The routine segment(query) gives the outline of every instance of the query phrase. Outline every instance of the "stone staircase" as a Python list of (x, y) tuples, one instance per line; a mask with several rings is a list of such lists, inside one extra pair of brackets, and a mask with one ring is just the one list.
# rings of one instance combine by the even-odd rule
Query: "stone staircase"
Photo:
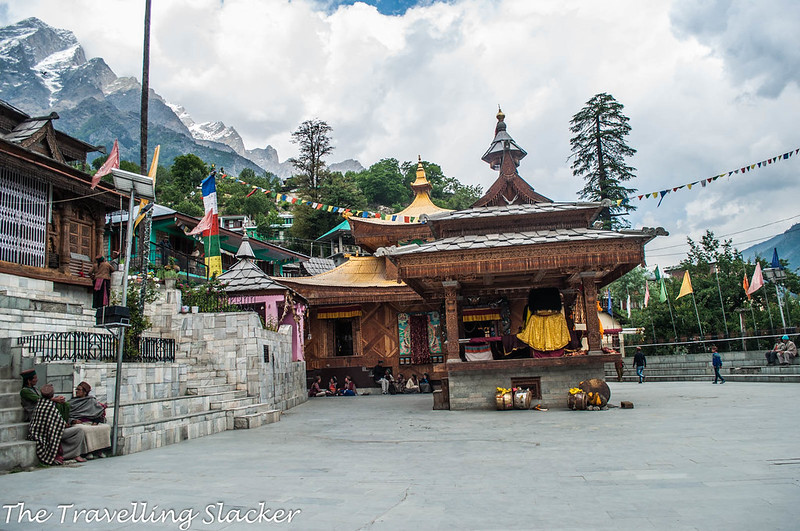
[[(767, 366), (763, 352), (722, 352), (723, 366), (720, 372), (726, 381), (739, 382), (800, 383), (800, 360), (796, 357), (790, 366)], [(700, 354), (647, 356), (647, 366), (645, 373), (646, 381), (713, 381), (714, 371), (711, 362), (711, 354)], [(638, 381), (631, 356), (625, 358), (625, 370), (623, 381), (634, 382)], [(607, 380), (615, 381), (617, 377), (613, 364), (605, 364), (605, 375)]]
[(120, 406), (120, 453), (126, 454), (139, 452), (234, 429), (250, 429), (279, 421), (281, 412), (268, 404), (258, 403), (257, 397), (248, 397), (246, 391), (236, 389), (235, 385), (227, 383), (226, 377), (201, 365), (190, 365), (186, 385), (186, 394), (182, 395), (125, 403)]
[(10, 366), (1, 366), (0, 371), (0, 470), (2, 471), (35, 466), (38, 461), (35, 451), (35, 443), (26, 440), (28, 428), (28, 423), (22, 422), (23, 416), (23, 410), (20, 404), (19, 393), (21, 386), (21, 379), (13, 377)]

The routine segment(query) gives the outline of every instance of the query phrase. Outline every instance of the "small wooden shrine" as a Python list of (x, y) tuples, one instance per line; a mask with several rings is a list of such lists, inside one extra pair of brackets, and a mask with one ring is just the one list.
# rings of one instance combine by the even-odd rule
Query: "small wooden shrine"
[[(644, 262), (644, 245), (664, 229), (612, 231), (596, 227), (594, 222), (607, 203), (575, 202), (555, 202), (539, 194), (519, 176), (517, 168), (526, 153), (507, 133), (503, 112), (499, 112), (493, 141), (482, 159), (500, 174), (486, 194), (471, 209), (422, 216), (432, 240), (380, 249), (376, 254), (387, 257), (397, 270), (397, 276), (425, 300), (443, 300), (446, 362), (436, 367), (436, 373), (447, 381), (451, 409), (494, 408), (494, 387), (531, 387), (539, 404), (557, 407), (565, 403), (567, 390), (582, 380), (603, 377), (604, 363), (616, 361), (618, 354), (603, 354), (597, 310), (597, 290)], [(581, 335), (587, 338), (588, 351), (580, 348)], [(518, 355), (527, 346), (532, 353)]]

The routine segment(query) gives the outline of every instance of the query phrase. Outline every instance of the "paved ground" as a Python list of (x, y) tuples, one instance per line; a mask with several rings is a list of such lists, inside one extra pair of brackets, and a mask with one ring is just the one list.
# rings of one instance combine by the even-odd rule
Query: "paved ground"
[[(78, 528), (83, 529), (141, 528), (142, 515), (156, 515), (171, 507), (180, 521), (146, 526), (177, 530), (192, 515), (191, 529), (251, 529), (271, 526), (292, 529), (544, 529), (608, 530), (687, 529), (798, 529), (800, 525), (800, 426), (797, 409), (800, 387), (793, 384), (675, 383), (612, 383), (612, 403), (633, 400), (636, 409), (595, 412), (548, 411), (470, 412), (431, 411), (431, 396), (375, 396), (315, 399), (286, 413), (279, 423), (248, 431), (233, 431), (125, 457), (0, 476), (0, 529)], [(235, 523), (236, 514), (256, 520), (262, 501), (268, 509), (299, 510), (290, 523)], [(129, 510), (138, 502), (134, 516), (118, 514), (123, 523), (96, 522), (94, 509)], [(44, 523), (18, 523), (19, 503), (50, 518)]]

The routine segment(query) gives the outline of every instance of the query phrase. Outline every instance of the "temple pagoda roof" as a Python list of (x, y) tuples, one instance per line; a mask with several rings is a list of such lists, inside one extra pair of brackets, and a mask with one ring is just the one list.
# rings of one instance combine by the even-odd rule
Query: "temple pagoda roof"
[(351, 222), (371, 224), (379, 225), (394, 224), (408, 225), (409, 222), (404, 220), (405, 217), (414, 218), (414, 221), (410, 223), (420, 223), (419, 218), (423, 215), (427, 215), (445, 212), (452, 212), (452, 210), (443, 208), (435, 205), (431, 199), (430, 194), (432, 187), (428, 180), (421, 159), (419, 155), (415, 181), (411, 183), (411, 187), (415, 194), (415, 196), (411, 203), (403, 210), (391, 216), (396, 219), (364, 218), (350, 218)]
[(416, 180), (411, 184), (415, 197), (409, 206), (393, 215), (388, 219), (349, 217), (352, 232), (357, 244), (373, 253), (377, 248), (396, 244), (403, 241), (424, 240), (431, 238), (429, 231), (422, 221), (427, 215), (444, 214), (454, 211), (439, 207), (432, 202), (430, 195), (432, 187), (426, 177), (425, 171), (420, 156), (416, 172)]
[(496, 117), (498, 121), (495, 130), (495, 136), (489, 148), (482, 158), (493, 169), (499, 171), (499, 176), (483, 197), (474, 203), (473, 207), (490, 206), (499, 206), (547, 202), (551, 202), (550, 199), (538, 193), (523, 179), (519, 175), (517, 171), (520, 162), (527, 154), (513, 139), (507, 132), (507, 127), (504, 121), (505, 115), (500, 109)]
[(241, 243), (236, 255), (239, 260), (217, 278), (225, 285), (225, 291), (229, 293), (248, 292), (281, 291), (286, 291), (287, 287), (275, 281), (255, 264), (255, 255), (249, 241), (249, 237), (244, 233)]

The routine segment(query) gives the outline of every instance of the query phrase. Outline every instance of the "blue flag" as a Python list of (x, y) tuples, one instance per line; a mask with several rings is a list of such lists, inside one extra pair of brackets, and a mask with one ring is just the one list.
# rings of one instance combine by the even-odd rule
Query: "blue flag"
[(777, 248), (774, 248), (773, 256), (771, 266), (773, 268), (782, 268), (778, 257)]
[(609, 314), (609, 315), (613, 316), (612, 305), (612, 300), (610, 292), (610, 290), (607, 290), (607, 295), (608, 299), (607, 304), (607, 310)]

